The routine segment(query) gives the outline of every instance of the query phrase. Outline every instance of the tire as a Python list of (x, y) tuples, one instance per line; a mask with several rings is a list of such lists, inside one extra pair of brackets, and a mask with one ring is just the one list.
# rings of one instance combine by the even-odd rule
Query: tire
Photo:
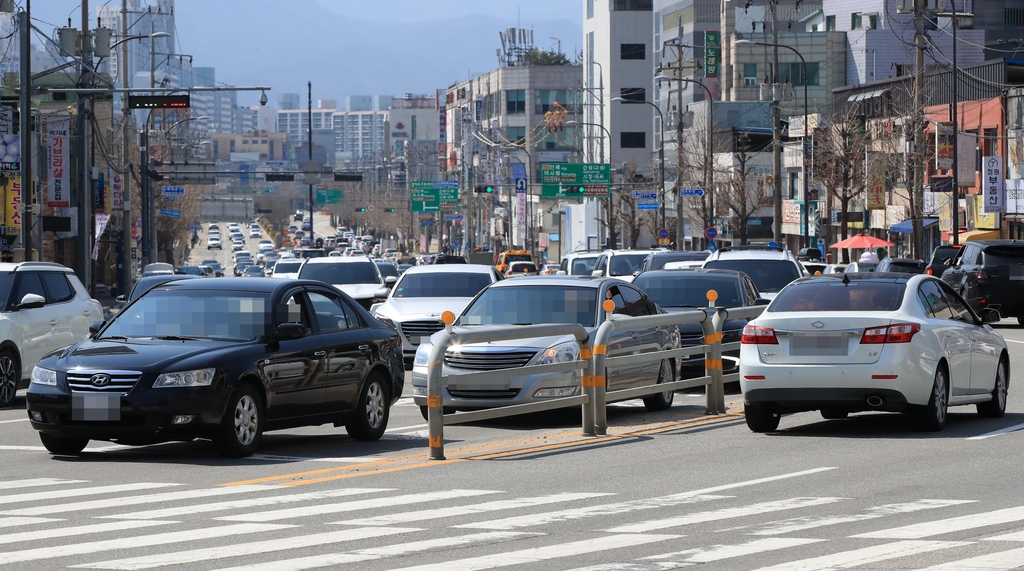
[(980, 416), (987, 418), (999, 418), (1004, 417), (1008, 390), (1008, 380), (1006, 360), (1000, 359), (997, 368), (992, 395), (992, 401), (977, 404), (977, 411)]
[(389, 420), (390, 406), (388, 391), (379, 374), (370, 374), (363, 386), (351, 420), (346, 425), (346, 430), (352, 438), (362, 441), (376, 441), (384, 434)]
[(839, 410), (835, 409), (822, 409), (820, 413), (823, 419), (830, 420), (846, 419), (849, 415), (848, 411)]
[(948, 407), (948, 383), (946, 369), (940, 366), (936, 372), (928, 404), (918, 410), (918, 421), (922, 430), (936, 432), (942, 430), (946, 422)]
[[(653, 412), (667, 410), (672, 406), (674, 398), (674, 391), (667, 391), (655, 394), (642, 399), (647, 410)], [(657, 384), (669, 383), (673, 381), (673, 369), (670, 360), (662, 360), (660, 366)]]
[(1017, 319), (1018, 325), (1023, 326), (1024, 326), (1024, 317), (1018, 317)]
[(39, 436), (43, 445), (51, 454), (60, 455), (79, 455), (89, 442), (89, 439), (83, 438), (68, 437), (50, 433), (40, 432)]
[(238, 458), (251, 456), (258, 447), (261, 440), (263, 429), (262, 419), (263, 415), (262, 399), (253, 386), (246, 382), (236, 388), (228, 402), (228, 406), (221, 425), (220, 433), (214, 441), (220, 454), (226, 457)]
[(0, 352), (0, 408), (8, 408), (13, 404), (21, 377), (21, 371), (18, 357), (15, 352), (10, 349), (5, 349)]
[(781, 415), (772, 411), (770, 407), (762, 404), (746, 404), (744, 412), (745, 418), (748, 428), (753, 432), (759, 433), (772, 432), (777, 430), (781, 419)]

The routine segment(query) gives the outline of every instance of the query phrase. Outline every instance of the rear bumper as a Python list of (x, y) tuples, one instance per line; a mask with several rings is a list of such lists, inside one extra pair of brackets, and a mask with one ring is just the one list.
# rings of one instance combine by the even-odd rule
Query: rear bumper
[[(892, 389), (870, 388), (764, 388), (744, 391), (744, 402), (748, 405), (753, 404), (764, 405), (779, 413), (791, 413), (825, 409), (837, 409), (850, 412), (873, 411), (901, 412), (909, 409), (910, 405), (902, 392)], [(876, 397), (881, 401), (873, 406), (867, 402), (870, 397)]]

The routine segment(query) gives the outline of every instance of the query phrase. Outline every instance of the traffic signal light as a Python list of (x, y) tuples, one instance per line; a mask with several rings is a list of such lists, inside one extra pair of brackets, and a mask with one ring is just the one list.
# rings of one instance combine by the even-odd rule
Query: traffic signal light
[(389, 208), (385, 210), (385, 211), (389, 213), (395, 213), (396, 211), (397, 210), (393, 208)]
[(479, 185), (474, 188), (475, 193), (493, 193), (495, 189), (492, 185)]
[(267, 193), (273, 193), (273, 188), (268, 188), (267, 191)]
[(567, 196), (584, 196), (585, 192), (585, 186), (573, 186), (571, 187), (564, 187), (564, 194)]
[(355, 208), (355, 212), (359, 213), (363, 213), (367, 212), (367, 208), (365, 207), (357, 207), (359, 208)]

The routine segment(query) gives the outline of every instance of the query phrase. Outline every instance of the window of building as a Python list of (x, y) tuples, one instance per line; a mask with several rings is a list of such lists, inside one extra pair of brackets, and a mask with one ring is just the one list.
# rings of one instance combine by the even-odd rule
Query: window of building
[(758, 81), (758, 75), (757, 64), (749, 63), (745, 63), (743, 66), (743, 85), (746, 87), (753, 87), (757, 85)]
[(797, 199), (797, 194), (799, 186), (799, 173), (795, 172), (790, 172), (789, 189), (789, 199), (793, 200)]
[(862, 28), (862, 13), (851, 13), (851, 30), (856, 30)]
[(516, 144), (524, 144), (526, 135), (526, 127), (507, 127), (507, 133), (508, 139), (512, 142)]
[(1008, 8), (1004, 10), (1004, 25), (1007, 27), (1024, 27), (1024, 8), (1018, 8), (1016, 9)]
[(568, 90), (535, 90), (535, 112), (541, 114), (555, 110), (555, 103), (563, 107), (570, 113), (578, 113), (581, 106), (576, 92), (571, 92)]
[(586, 11), (586, 16), (588, 20), (594, 17), (594, 8), (595, 0), (587, 0)]
[(230, 142), (230, 146), (229, 151), (231, 152), (235, 152), (236, 148), (236, 140), (231, 138)]
[(612, 0), (612, 11), (653, 11), (653, 0)]
[(622, 132), (620, 135), (620, 148), (646, 148), (646, 132)]
[(506, 113), (510, 115), (515, 114), (523, 114), (526, 112), (525, 103), (525, 90), (506, 90)]
[(807, 78), (804, 77), (804, 69), (802, 63), (798, 62), (796, 63), (783, 63), (779, 64), (779, 79), (783, 82), (788, 82), (795, 86), (801, 86), (805, 85), (814, 86), (819, 85), (819, 62), (811, 62), (807, 63)]
[(635, 101), (642, 102), (646, 100), (646, 93), (645, 88), (627, 88), (625, 87), (620, 89), (620, 96), (627, 101)]
[(620, 59), (625, 60), (642, 60), (646, 59), (646, 45), (642, 43), (637, 44), (635, 43), (624, 43), (620, 45)]
[(879, 15), (875, 14), (868, 15), (868, 24), (872, 30), (878, 29), (878, 16)]

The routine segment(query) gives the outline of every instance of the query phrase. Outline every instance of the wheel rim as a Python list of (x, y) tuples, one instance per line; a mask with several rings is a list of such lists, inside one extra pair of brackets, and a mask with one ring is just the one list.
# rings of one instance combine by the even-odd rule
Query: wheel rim
[[(659, 384), (667, 383), (671, 377), (671, 366), (669, 361), (662, 361), (657, 382)], [(667, 391), (662, 393), (661, 393), (665, 401), (672, 399), (672, 391)]]
[(378, 428), (384, 420), (385, 409), (384, 396), (381, 386), (378, 383), (374, 382), (368, 386), (366, 396), (366, 411), (368, 424), (373, 428)]
[(997, 372), (995, 386), (995, 398), (999, 408), (999, 410), (1005, 410), (1005, 407), (1007, 395), (1007, 387), (1004, 362), (1000, 362), (997, 368)]
[(936, 420), (940, 422), (940, 423), (945, 421), (947, 407), (946, 398), (945, 382), (944, 373), (940, 370), (936, 376), (934, 391), (935, 410)]
[(234, 424), (236, 437), (241, 445), (249, 445), (255, 440), (258, 429), (258, 409), (255, 400), (249, 395), (243, 395), (236, 404), (234, 416)]
[(0, 403), (7, 403), (14, 399), (17, 388), (17, 378), (14, 361), (9, 356), (5, 355), (0, 358)]

